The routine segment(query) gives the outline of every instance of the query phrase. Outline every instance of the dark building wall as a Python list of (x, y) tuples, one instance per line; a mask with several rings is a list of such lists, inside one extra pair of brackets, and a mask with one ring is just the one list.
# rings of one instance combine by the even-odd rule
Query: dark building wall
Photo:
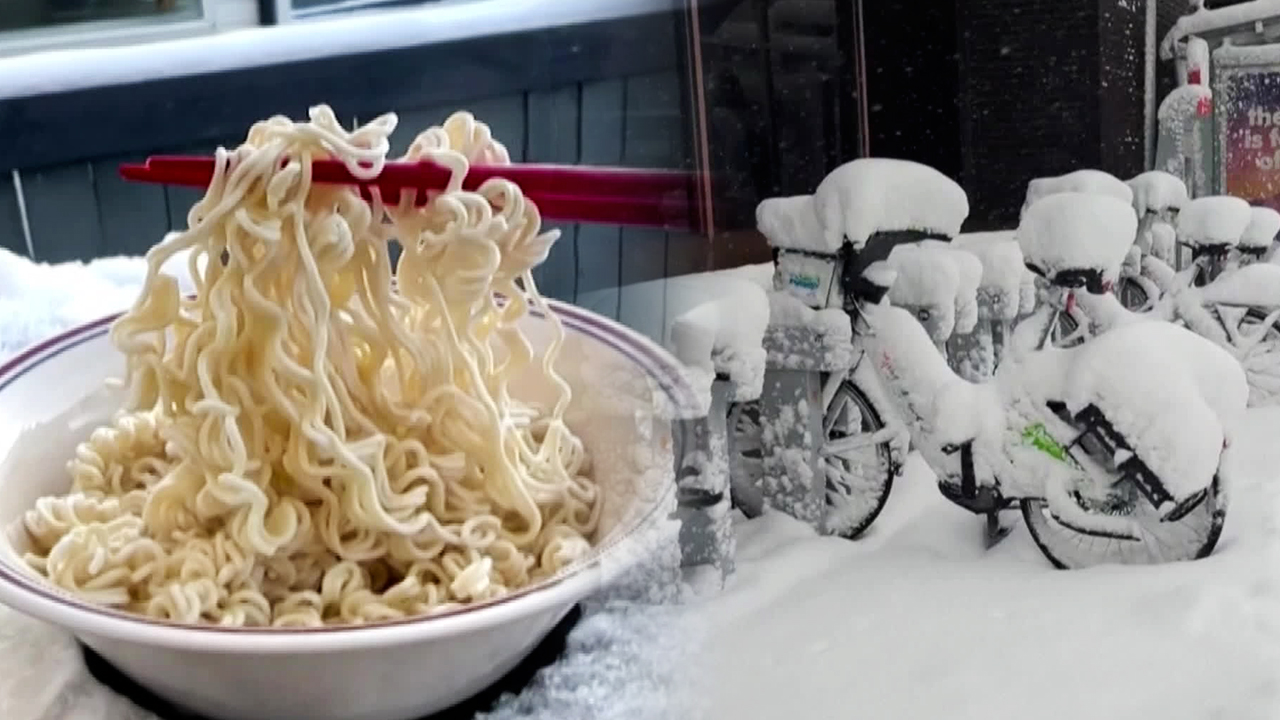
[(926, 162), (962, 182), (971, 202), (970, 230), (1008, 227), (1015, 224), (1028, 180), (1091, 166), (1125, 177), (1142, 171), (1144, 137), (1145, 3), (1114, 0), (952, 0), (934, 3), (865, 3), (871, 154)]
[(952, 2), (887, 2), (868, 0), (863, 5), (865, 28), (867, 92), (869, 103), (869, 130), (871, 155), (911, 160), (927, 164), (956, 179), (962, 173), (960, 69), (957, 47), (957, 6)]
[[(1035, 177), (1058, 174), (1083, 167), (1105, 166), (1102, 161), (1099, 26), (1098, 0), (959, 0), (958, 23), (960, 38), (965, 167), (963, 181), (970, 196), (972, 225), (977, 229), (1012, 226), (1016, 222), (1027, 182)], [(1135, 104), (1141, 105), (1140, 85), (1132, 88)]]
[(1122, 178), (1127, 178), (1144, 171), (1145, 115), (1146, 39), (1146, 9), (1143, 3), (1112, 0), (1095, 0), (1098, 4), (1098, 35), (1100, 152), (1105, 169)]

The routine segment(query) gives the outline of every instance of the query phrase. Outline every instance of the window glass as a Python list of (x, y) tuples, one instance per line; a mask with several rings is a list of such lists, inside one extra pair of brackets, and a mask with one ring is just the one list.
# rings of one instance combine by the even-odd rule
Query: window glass
[(160, 22), (199, 19), (202, 15), (202, 0), (4, 0), (0, 18), (0, 32), (32, 30), (72, 26), (93, 22), (112, 21), (120, 23)]

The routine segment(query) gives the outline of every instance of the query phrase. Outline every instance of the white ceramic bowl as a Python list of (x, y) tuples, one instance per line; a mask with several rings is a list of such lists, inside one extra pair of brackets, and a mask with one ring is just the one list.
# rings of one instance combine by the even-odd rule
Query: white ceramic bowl
[[(652, 527), (673, 507), (672, 416), (691, 402), (690, 390), (674, 360), (655, 344), (622, 326), (571, 306), (554, 304), (568, 334), (557, 368), (576, 391), (570, 422), (589, 448), (604, 502), (598, 548), (591, 558), (555, 579), (494, 602), (428, 618), (363, 627), (292, 630), (195, 627), (153, 621), (85, 604), (36, 576), (20, 559), (27, 541), (19, 519), (39, 496), (64, 493), (70, 484), (64, 467), (75, 446), (118, 407), (118, 397), (103, 382), (123, 372), (123, 360), (106, 339), (111, 317), (85, 325), (31, 347), (0, 366), (0, 528), (0, 602), (67, 630), (137, 682), (173, 703), (218, 720), (402, 720), (426, 716), (469, 698), (503, 676), (525, 658), (573, 607), (645, 551), (636, 531)], [(535, 347), (545, 347), (551, 338), (549, 322), (531, 315), (524, 323)], [(530, 378), (514, 383), (517, 395), (532, 400), (550, 390)]]

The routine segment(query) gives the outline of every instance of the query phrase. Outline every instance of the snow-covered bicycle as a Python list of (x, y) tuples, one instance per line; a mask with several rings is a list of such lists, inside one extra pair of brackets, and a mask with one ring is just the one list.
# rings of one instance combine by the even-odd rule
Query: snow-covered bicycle
[[(837, 303), (851, 318), (856, 355), (851, 372), (824, 382), (824, 427), (837, 427), (857, 409), (856, 427), (869, 428), (868, 415), (888, 431), (905, 432), (937, 475), (940, 489), (953, 502), (988, 518), (989, 538), (1003, 535), (998, 518), (1003, 511), (1020, 509), (1039, 548), (1057, 567), (1081, 567), (1105, 562), (1142, 563), (1202, 558), (1215, 547), (1225, 516), (1225, 499), (1218, 478), (1223, 445), (1248, 392), (1241, 370), (1231, 357), (1197, 335), (1168, 323), (1132, 324), (1069, 351), (1044, 347), (1057, 313), (1046, 306), (1015, 328), (1012, 353), (989, 383), (969, 383), (950, 369), (927, 331), (913, 314), (886, 301), (897, 275), (884, 259), (899, 244), (953, 236), (968, 209), (955, 184), (931, 169), (885, 161), (860, 161), (860, 172), (843, 171), (837, 208), (813, 198), (817, 218), (800, 237), (822, 237), (822, 246), (777, 247), (775, 285), (817, 305)], [(1115, 201), (1110, 215), (1057, 217), (1054, 207), (1071, 207), (1070, 197), (1044, 205), (1032, 215), (1051, 218), (1044, 235), (1055, 235), (1055, 242), (1033, 243), (1028, 259), (1054, 287), (1080, 288), (1121, 264), (1137, 229), (1133, 210)], [(873, 520), (892, 486), (873, 474), (846, 489), (865, 498)], [(768, 444), (768, 430), (733, 424), (731, 462), (752, 444), (744, 441), (754, 432), (760, 447)], [(860, 432), (839, 448), (876, 450), (877, 432)], [(840, 387), (851, 387), (865, 402), (834, 402)], [(943, 223), (936, 213), (950, 203), (960, 217)], [(764, 221), (761, 228), (775, 245), (782, 235)], [(913, 189), (907, 198), (889, 192), (905, 185)], [(873, 204), (887, 197), (898, 200), (887, 209)], [(1147, 371), (1149, 362), (1166, 368), (1163, 374)], [(1145, 388), (1161, 401), (1138, 395)]]
[(1143, 257), (1141, 277), (1152, 299), (1135, 313), (1126, 303), (1107, 292), (1105, 287), (1092, 287), (1068, 297), (1069, 305), (1063, 304), (1056, 339), (1061, 346), (1079, 343), (1119, 325), (1143, 318), (1176, 322), (1223, 348), (1241, 363), (1250, 387), (1250, 404), (1256, 407), (1280, 402), (1280, 266), (1255, 261), (1270, 245), (1280, 227), (1280, 214), (1265, 208), (1250, 208), (1244, 200), (1219, 195), (1189, 201), (1177, 219), (1177, 242), (1191, 251), (1190, 265), (1177, 271), (1154, 253)]
[[(1134, 564), (1194, 559), (1208, 555), (1216, 544), (1225, 518), (1226, 499), (1219, 479), (1223, 447), (1243, 411), (1248, 390), (1239, 364), (1216, 345), (1170, 322), (1130, 323), (1069, 350), (1047, 347), (1058, 312), (1053, 304), (1045, 304), (1016, 327), (1009, 354), (988, 383), (969, 383), (954, 374), (931, 348), (929, 336), (907, 311), (880, 303), (862, 305), (857, 317), (880, 379), (895, 398), (917, 449), (937, 475), (941, 492), (953, 502), (988, 518), (989, 541), (1004, 536), (997, 517), (1003, 510), (1019, 509), (1038, 547), (1057, 567), (1072, 568), (1104, 563)], [(1100, 283), (1122, 263), (1136, 228), (1136, 217), (1123, 203), (1107, 197), (1070, 194), (1043, 201), (1025, 215), (1019, 234), (1025, 258), (1051, 289), (1070, 294)]]

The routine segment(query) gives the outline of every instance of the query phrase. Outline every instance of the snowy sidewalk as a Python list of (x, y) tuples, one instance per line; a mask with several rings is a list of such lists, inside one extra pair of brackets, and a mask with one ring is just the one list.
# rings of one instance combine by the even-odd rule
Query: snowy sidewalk
[(787, 517), (774, 515), (739, 524), (738, 571), (725, 595), (706, 601), (702, 610), (714, 625), (697, 665), (708, 670), (705, 686), (716, 720), (771, 720), (777, 718), (895, 720), (1138, 720), (1272, 720), (1280, 715), (1280, 586), (1275, 575), (1280, 557), (1280, 445), (1280, 410), (1257, 411), (1233, 461), (1240, 463), (1223, 538), (1214, 556), (1195, 563), (1142, 568), (1113, 567), (1071, 572), (1051, 570), (1021, 526), (991, 552), (983, 552), (981, 521), (941, 499), (920, 457), (913, 456), (883, 515), (860, 542), (818, 537)]

